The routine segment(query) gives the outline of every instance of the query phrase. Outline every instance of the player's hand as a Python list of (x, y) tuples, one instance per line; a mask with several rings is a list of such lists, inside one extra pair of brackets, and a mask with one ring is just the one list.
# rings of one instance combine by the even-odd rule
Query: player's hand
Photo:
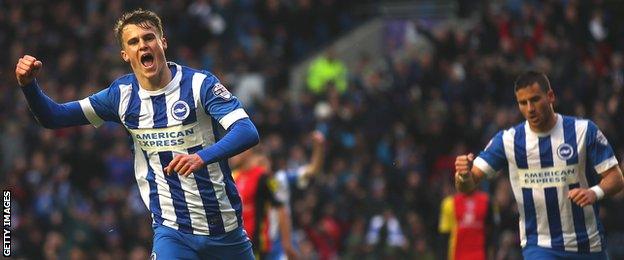
[(38, 60), (34, 57), (29, 55), (25, 55), (19, 59), (15, 69), (16, 77), (17, 81), (20, 86), (24, 86), (29, 84), (37, 76), (39, 72), (42, 67), (42, 62)]
[(320, 146), (324, 144), (325, 142), (325, 137), (323, 133), (317, 130), (314, 130), (311, 135), (313, 143), (316, 146)]
[(204, 166), (204, 163), (200, 156), (196, 154), (177, 154), (173, 159), (169, 164), (169, 165), (164, 168), (165, 174), (169, 175), (173, 173), (177, 173), (185, 177), (189, 176), (190, 174)]
[(597, 199), (595, 192), (589, 189), (581, 188), (577, 188), (570, 190), (568, 194), (568, 198), (581, 207), (586, 207), (584, 206), (592, 205)]
[(470, 176), (471, 174), (471, 170), (474, 158), (474, 154), (470, 153), (466, 155), (461, 155), (456, 157), (455, 166), (456, 174), (455, 172), (455, 177), (461, 179), (459, 180), (464, 180)]
[(287, 246), (283, 247), (284, 249), (285, 254), (288, 260), (294, 260), (299, 259), (298, 252), (292, 246)]

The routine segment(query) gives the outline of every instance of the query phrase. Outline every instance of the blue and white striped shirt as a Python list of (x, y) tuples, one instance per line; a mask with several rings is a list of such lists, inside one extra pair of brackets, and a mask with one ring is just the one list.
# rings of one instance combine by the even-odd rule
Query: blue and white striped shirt
[(173, 79), (168, 85), (158, 91), (148, 91), (141, 88), (134, 74), (128, 74), (116, 80), (107, 88), (79, 102), (84, 114), (91, 124), (97, 127), (105, 121), (120, 122), (128, 131), (132, 137), (134, 146), (135, 174), (142, 199), (151, 212), (154, 223), (164, 225), (183, 232), (202, 235), (221, 234), (231, 231), (242, 225), (241, 213), (242, 205), (226, 160), (212, 163), (187, 177), (182, 177), (176, 174), (167, 175), (162, 172), (176, 154), (191, 154), (214, 144), (221, 136), (219, 129), (221, 125), (226, 130), (235, 122), (248, 116), (237, 99), (222, 85), (214, 75), (172, 63), (167, 64), (172, 71)]
[(599, 252), (605, 248), (604, 231), (598, 217), (598, 204), (580, 207), (567, 198), (569, 190), (580, 187), (588, 188), (599, 183), (599, 174), (617, 165), (618, 162), (606, 138), (593, 122), (557, 114), (557, 122), (553, 129), (545, 133), (537, 133), (532, 131), (526, 122), (498, 133), (474, 161), (474, 165), (490, 177), (507, 165), (509, 173), (509, 177), (520, 215), (519, 227), (522, 247), (532, 245), (564, 251), (577, 252)]

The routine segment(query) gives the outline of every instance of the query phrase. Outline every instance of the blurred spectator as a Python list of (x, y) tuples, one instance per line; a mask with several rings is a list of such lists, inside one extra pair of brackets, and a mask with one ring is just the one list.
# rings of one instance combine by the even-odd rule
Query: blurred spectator
[(341, 60), (337, 59), (335, 51), (336, 50), (330, 49), (324, 55), (320, 56), (311, 62), (308, 72), (307, 81), (308, 89), (313, 93), (317, 95), (321, 95), (327, 92), (331, 88), (340, 93), (344, 93), (347, 89), (347, 67)]
[(368, 230), (366, 236), (366, 243), (368, 247), (367, 251), (373, 254), (376, 259), (400, 258), (405, 252), (408, 247), (408, 243), (403, 233), (400, 223), (394, 214), (391, 209), (385, 209), (382, 214), (375, 215), (371, 218)]

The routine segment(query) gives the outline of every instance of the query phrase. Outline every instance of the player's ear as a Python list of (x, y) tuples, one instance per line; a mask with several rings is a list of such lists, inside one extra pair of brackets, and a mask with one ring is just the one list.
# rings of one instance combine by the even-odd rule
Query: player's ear
[(163, 50), (166, 50), (168, 45), (167, 42), (166, 38), (163, 36), (162, 38)]
[(548, 90), (547, 94), (548, 100), (550, 103), (554, 103), (555, 101), (555, 97), (554, 92), (551, 88), (550, 90)]
[(127, 53), (123, 50), (122, 49), (120, 53), (122, 58), (125, 62), (129, 62), (129, 57)]

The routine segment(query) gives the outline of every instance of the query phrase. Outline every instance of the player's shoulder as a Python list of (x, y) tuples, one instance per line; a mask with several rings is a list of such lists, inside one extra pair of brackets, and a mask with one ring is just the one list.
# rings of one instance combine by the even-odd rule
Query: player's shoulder
[(195, 76), (193, 75), (198, 75), (203, 76), (206, 78), (212, 78), (216, 76), (211, 72), (207, 70), (198, 69), (183, 65), (180, 65), (181, 68), (184, 75)]
[(486, 149), (492, 145), (492, 143), (496, 143), (500, 145), (507, 140), (513, 140), (513, 139), (518, 132), (524, 131), (524, 129), (526, 121), (520, 123), (501, 130), (496, 133), (491, 139), (489, 143), (487, 144)]
[(598, 126), (590, 119), (575, 116), (561, 115), (564, 123), (564, 127), (574, 127), (577, 131), (586, 132), (587, 130), (594, 131), (598, 130)]
[(215, 95), (222, 94), (224, 98), (228, 98), (230, 94), (227, 90), (220, 82), (218, 78), (211, 72), (207, 70), (203, 70), (190, 67), (186, 66), (181, 66), (183, 74), (183, 82), (186, 78), (187, 82), (193, 82), (194, 85), (199, 79), (201, 82), (202, 92), (207, 91), (205, 92), (212, 91)]
[(517, 132), (523, 130), (526, 126), (527, 122), (526, 120), (506, 129), (505, 132), (509, 132), (512, 133)]
[(517, 133), (519, 132), (523, 132), (526, 124), (526, 121), (523, 121), (515, 125), (509, 127), (498, 132), (494, 137), (499, 136), (502, 138), (506, 136), (509, 137), (509, 136), (513, 136)]
[(576, 116), (565, 115), (561, 114), (561, 116), (564, 122), (585, 123), (594, 123), (589, 119)]
[(132, 85), (137, 82), (136, 76), (132, 73), (130, 73), (121, 76), (114, 80), (110, 85), (110, 87), (117, 88), (118, 88), (123, 85)]

